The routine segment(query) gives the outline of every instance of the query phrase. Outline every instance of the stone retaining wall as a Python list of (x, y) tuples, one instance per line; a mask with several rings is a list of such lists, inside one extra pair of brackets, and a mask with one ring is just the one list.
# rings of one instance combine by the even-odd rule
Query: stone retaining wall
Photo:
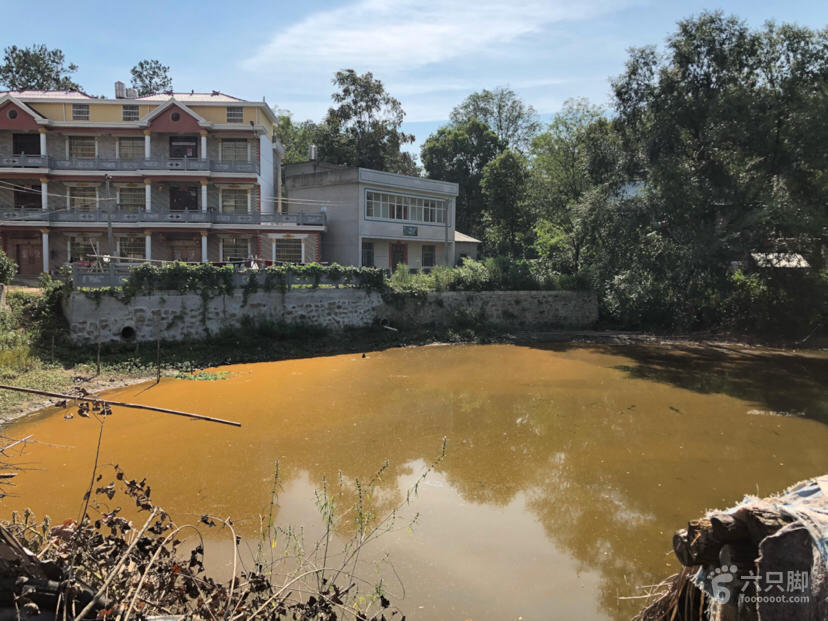
[(81, 292), (73, 292), (64, 304), (64, 313), (68, 321), (72, 340), (77, 344), (130, 340), (149, 341), (158, 338), (170, 341), (202, 339), (226, 329), (238, 328), (244, 319), (311, 325), (332, 329), (362, 327), (381, 322), (396, 326), (452, 326), (463, 327), (481, 323), (497, 324), (516, 329), (551, 327), (582, 328), (589, 326), (597, 320), (597, 299), (592, 292), (567, 291), (449, 292), (428, 294), (424, 296), (383, 296), (376, 292), (352, 288), (334, 289), (294, 289), (284, 293), (276, 291), (250, 293), (245, 301), (242, 290), (204, 301), (200, 295), (165, 292), (135, 296), (127, 304), (105, 294), (98, 302)]

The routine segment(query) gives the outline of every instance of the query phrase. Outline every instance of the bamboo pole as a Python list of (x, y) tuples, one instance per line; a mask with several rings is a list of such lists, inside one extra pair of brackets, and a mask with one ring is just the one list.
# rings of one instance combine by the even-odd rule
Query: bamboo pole
[(139, 404), (115, 401), (86, 396), (77, 396), (50, 392), (33, 389), (12, 386), (0, 384), (0, 389), (15, 391), (62, 399), (69, 401), (73, 400), (78, 401), (94, 402), (127, 408), (140, 409), (151, 411), (164, 413), (233, 426), (241, 427), (241, 423), (233, 421), (181, 411)]

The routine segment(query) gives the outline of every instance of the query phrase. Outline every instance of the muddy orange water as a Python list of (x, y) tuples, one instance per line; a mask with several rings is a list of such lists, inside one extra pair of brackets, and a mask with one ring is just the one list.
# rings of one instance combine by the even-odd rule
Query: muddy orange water
[[(369, 477), (388, 457), (391, 463), (380, 484), (384, 506), (391, 506), (440, 450), (443, 436), (447, 437), (447, 456), (425, 483), (409, 513), (421, 513), (413, 532), (401, 528), (377, 540), (371, 559), (387, 552), (406, 589), (388, 581), (393, 600), (413, 619), (627, 619), (640, 603), (617, 598), (638, 594), (637, 585), (652, 584), (678, 568), (670, 547), (672, 531), (710, 507), (731, 505), (746, 493), (769, 494), (803, 478), (828, 472), (828, 357), (698, 348), (491, 345), (422, 347), (373, 353), (225, 367), (229, 378), (215, 381), (168, 380), (110, 392), (110, 397), (240, 420), (240, 429), (117, 408), (104, 427), (101, 463), (118, 462), (130, 475), (150, 478), (154, 498), (181, 524), (206, 513), (233, 516), (242, 535), (255, 539), (258, 516), (268, 504), (274, 460), (280, 460), (282, 488), (276, 518), (279, 524), (304, 524), (310, 533), (319, 522), (312, 495), (323, 479)], [(76, 516), (90, 476), (99, 425), (92, 419), (65, 420), (63, 411), (50, 410), (10, 427), (6, 434), (64, 446), (29, 445), (24, 458), (38, 469), (23, 473), (4, 509), (29, 507), (56, 520)]]

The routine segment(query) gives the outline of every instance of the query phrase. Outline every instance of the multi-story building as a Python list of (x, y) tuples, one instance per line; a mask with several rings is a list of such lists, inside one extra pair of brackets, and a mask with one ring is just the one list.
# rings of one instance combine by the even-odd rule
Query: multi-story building
[(18, 264), (23, 275), (52, 271), (65, 263), (108, 254), (126, 261), (154, 259), (211, 262), (239, 261), (254, 256), (264, 260), (307, 262), (321, 259), (321, 235), (326, 229), (325, 214), (317, 208), (289, 214), (281, 202), (281, 146), (273, 140), (274, 114), (266, 103), (246, 101), (220, 93), (170, 93), (139, 97), (117, 82), (115, 99), (95, 98), (80, 92), (30, 91), (0, 93), (0, 234), (3, 250)]
[[(314, 161), (285, 165), (285, 182), (286, 196), (292, 210), (302, 210), (302, 201), (325, 202), (328, 230), (323, 239), (322, 255), (325, 260), (348, 265), (373, 266), (390, 270), (402, 263), (413, 269), (428, 269), (436, 265), (455, 265), (455, 201), (458, 194), (458, 184), (355, 167), (347, 167)], [(473, 238), (459, 234), (464, 246), (463, 254), (470, 254), (466, 246), (480, 243)]]

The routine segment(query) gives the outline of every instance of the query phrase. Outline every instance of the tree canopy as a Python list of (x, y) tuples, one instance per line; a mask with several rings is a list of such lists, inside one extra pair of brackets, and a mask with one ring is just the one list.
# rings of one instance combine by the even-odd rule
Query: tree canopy
[(539, 130), (541, 126), (534, 108), (526, 104), (510, 88), (498, 87), (491, 91), (486, 89), (471, 94), (450, 113), (451, 122), (458, 125), (473, 118), (479, 119), (488, 125), (501, 141), (510, 147), (522, 152), (527, 152), (532, 139)]
[(428, 177), (458, 183), (459, 193), (456, 203), (456, 229), (475, 235), (482, 234), (482, 218), (485, 207), (481, 189), (481, 183), (484, 167), (504, 149), (505, 145), (483, 121), (473, 118), (455, 125), (441, 128), (424, 142), (421, 152), (421, 160)]
[(27, 90), (82, 90), (79, 84), (73, 81), (68, 75), (78, 70), (77, 65), (71, 63), (67, 65), (64, 54), (60, 49), (48, 49), (44, 44), (36, 44), (26, 48), (20, 48), (14, 45), (5, 48), (2, 64), (0, 66), (0, 83), (10, 90), (18, 91)]
[(334, 163), (406, 174), (417, 174), (416, 166), (412, 157), (401, 149), (406, 144), (414, 141), (414, 136), (404, 133), (401, 128), (405, 113), (399, 101), (386, 92), (383, 84), (369, 72), (359, 75), (352, 68), (336, 72), (333, 82), (338, 88), (332, 95), (334, 106), (329, 109), (325, 119), (316, 129), (316, 139), (321, 159)]
[(164, 65), (159, 61), (146, 59), (138, 62), (130, 71), (132, 76), (131, 81), (131, 86), (138, 90), (138, 95), (142, 96), (169, 91), (173, 90), (173, 85), (172, 80), (169, 74), (169, 66)]

